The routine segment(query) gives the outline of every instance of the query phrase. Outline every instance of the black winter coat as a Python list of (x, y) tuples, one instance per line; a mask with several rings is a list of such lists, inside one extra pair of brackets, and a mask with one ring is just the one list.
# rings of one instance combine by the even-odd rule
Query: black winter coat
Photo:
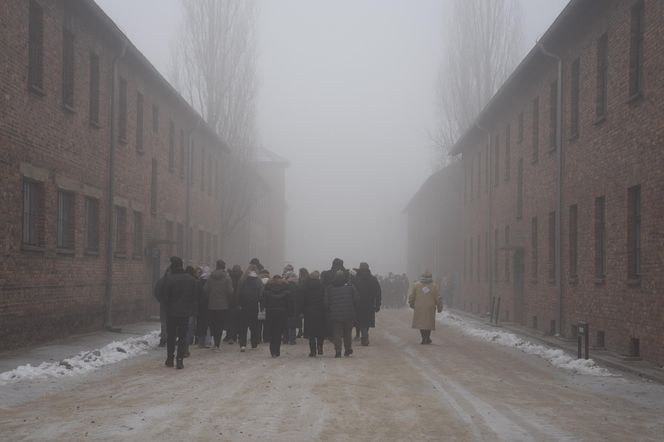
[(325, 306), (325, 290), (320, 280), (316, 279), (310, 279), (303, 284), (302, 291), (302, 310), (304, 314), (304, 338), (319, 337), (324, 337), (327, 333), (327, 322)]
[(266, 311), (266, 320), (269, 321), (272, 315), (282, 316), (286, 316), (288, 312), (288, 308), (289, 284), (283, 280), (270, 280), (265, 286), (263, 293), (263, 300), (261, 305)]
[(263, 293), (263, 283), (258, 277), (247, 277), (239, 287), (238, 292), (238, 301), (242, 311), (255, 316), (257, 315), (259, 308), (259, 302)]
[(381, 307), (381, 288), (376, 278), (368, 271), (361, 270), (359, 270), (355, 279), (354, 284), (358, 292), (359, 298), (359, 302), (357, 310), (357, 323), (358, 327), (363, 328), (375, 327), (375, 312)]
[(196, 280), (190, 275), (182, 271), (178, 272), (174, 272), (166, 276), (163, 285), (163, 295), (168, 317), (189, 317), (192, 313), (195, 304), (196, 286)]
[(325, 288), (325, 301), (326, 311), (329, 321), (333, 322), (338, 321), (356, 321), (356, 312), (359, 301), (357, 291), (354, 286), (350, 284), (338, 285), (333, 284)]

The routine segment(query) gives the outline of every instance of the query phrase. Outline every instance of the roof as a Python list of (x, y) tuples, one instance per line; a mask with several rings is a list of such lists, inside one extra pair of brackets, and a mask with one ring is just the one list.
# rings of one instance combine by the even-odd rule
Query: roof
[(90, 11), (111, 32), (112, 36), (126, 44), (127, 52), (133, 56), (139, 63), (159, 84), (162, 88), (186, 110), (197, 123), (198, 127), (202, 128), (211, 136), (217, 139), (221, 148), (229, 153), (230, 150), (227, 144), (212, 127), (208, 125), (198, 111), (193, 108), (182, 96), (163, 76), (108, 15), (103, 10), (94, 0), (85, 0), (79, 3)]
[(290, 162), (286, 159), (275, 153), (265, 148), (261, 147), (256, 150), (255, 155), (255, 161), (259, 162), (268, 163), (272, 163), (281, 165), (284, 167), (290, 166)]
[(570, 0), (566, 6), (547, 30), (490, 100), (463, 135), (459, 138), (450, 151), (450, 155), (456, 155), (462, 152), (467, 143), (479, 132), (486, 132), (480, 128), (490, 115), (498, 109), (500, 101), (509, 94), (513, 88), (523, 76), (539, 62), (549, 58), (541, 52), (540, 45), (546, 45), (563, 35), (566, 31), (566, 26), (575, 20), (578, 14), (585, 8), (591, 8), (593, 4), (602, 3), (592, 0)]
[(446, 177), (452, 175), (459, 166), (458, 162), (454, 162), (437, 171), (428, 177), (423, 183), (415, 194), (411, 198), (402, 212), (405, 213), (409, 212), (412, 208), (416, 201), (425, 196), (426, 193), (437, 188), (442, 185)]

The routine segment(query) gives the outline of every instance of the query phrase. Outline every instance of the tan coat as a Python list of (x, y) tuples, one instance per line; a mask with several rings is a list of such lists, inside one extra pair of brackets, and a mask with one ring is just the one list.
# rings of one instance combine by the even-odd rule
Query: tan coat
[(412, 328), (422, 330), (435, 330), (435, 322), (436, 310), (442, 311), (442, 298), (439, 290), (435, 283), (431, 282), (427, 283), (420, 281), (413, 285), (410, 292), (408, 301), (410, 306), (414, 309)]

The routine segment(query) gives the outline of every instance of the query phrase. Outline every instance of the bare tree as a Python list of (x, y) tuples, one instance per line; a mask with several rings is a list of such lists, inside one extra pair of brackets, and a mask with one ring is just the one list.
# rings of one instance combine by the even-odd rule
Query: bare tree
[(221, 200), (221, 230), (222, 242), (248, 214), (254, 202), (258, 199), (257, 188), (253, 185), (255, 174), (252, 163), (256, 139), (255, 119), (256, 115), (256, 42), (255, 21), (257, 13), (255, 0), (181, 0), (183, 17), (180, 33), (173, 48), (172, 79), (176, 87), (192, 106), (198, 110), (206, 121), (229, 145), (231, 153), (223, 158), (220, 184)]
[(440, 165), (445, 166), (451, 159), (446, 155), (451, 147), (470, 126), (481, 111), (516, 66), (522, 53), (523, 41), (523, 30), (521, 6), (518, 0), (453, 0), (447, 15), (445, 31), (445, 40), (446, 44), (438, 91), (438, 102), (440, 114), (440, 124), (433, 136), (435, 150), (441, 157)]

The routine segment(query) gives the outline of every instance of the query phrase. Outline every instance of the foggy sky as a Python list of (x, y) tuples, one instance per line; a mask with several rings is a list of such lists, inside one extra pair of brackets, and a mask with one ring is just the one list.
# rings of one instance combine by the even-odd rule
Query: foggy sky
[[(436, 117), (436, 83), (441, 61), (445, 0), (263, 0), (261, 4), (258, 25), (259, 73), (258, 126), (261, 145), (289, 159), (291, 165), (287, 172), (287, 241), (286, 259), (296, 266), (307, 266), (310, 270), (328, 268), (333, 257), (341, 257), (349, 267), (355, 267), (365, 260), (378, 272), (406, 272), (405, 246), (406, 226), (402, 209), (432, 171), (429, 133), (434, 130)], [(178, 27), (180, 8), (178, 0), (96, 0), (100, 5), (156, 67), (169, 78), (170, 48)], [(568, 0), (524, 0), (525, 44), (524, 55), (560, 12)]]

